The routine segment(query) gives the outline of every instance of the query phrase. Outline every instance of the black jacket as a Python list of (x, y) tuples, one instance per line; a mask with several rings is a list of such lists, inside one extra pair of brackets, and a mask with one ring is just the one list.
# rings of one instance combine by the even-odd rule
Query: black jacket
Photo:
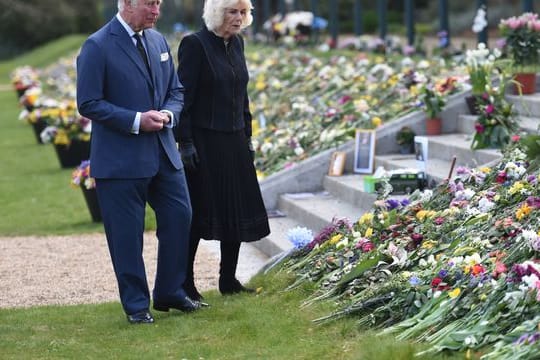
[(249, 76), (244, 55), (244, 45), (242, 37), (238, 35), (232, 37), (226, 47), (224, 39), (204, 28), (183, 38), (178, 48), (178, 74), (180, 81), (185, 88), (184, 105), (176, 131), (176, 138), (179, 142), (192, 140), (192, 127), (198, 127), (227, 132), (237, 131), (243, 129), (247, 137), (251, 136), (251, 116), (247, 91)]

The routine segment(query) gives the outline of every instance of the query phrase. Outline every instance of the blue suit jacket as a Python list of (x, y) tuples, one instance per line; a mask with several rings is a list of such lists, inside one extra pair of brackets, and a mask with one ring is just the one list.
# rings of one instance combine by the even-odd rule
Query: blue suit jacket
[(77, 101), (80, 114), (92, 120), (91, 165), (91, 175), (96, 178), (133, 178), (150, 177), (158, 173), (160, 142), (173, 166), (178, 169), (183, 167), (171, 127), (165, 127), (159, 132), (140, 132), (136, 134), (131, 133), (132, 125), (137, 111), (142, 112), (150, 110), (168, 110), (172, 112), (176, 122), (182, 109), (184, 88), (179, 82), (169, 47), (164, 37), (157, 31), (150, 29), (144, 30), (152, 78), (149, 75), (145, 65), (127, 32), (115, 17), (110, 22), (88, 38), (83, 45), (77, 60)]

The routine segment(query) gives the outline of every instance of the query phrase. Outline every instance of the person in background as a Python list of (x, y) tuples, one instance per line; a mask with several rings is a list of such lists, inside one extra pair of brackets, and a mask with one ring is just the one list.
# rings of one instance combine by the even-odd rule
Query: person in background
[(186, 312), (197, 310), (201, 305), (187, 296), (182, 286), (185, 279), (191, 212), (190, 200), (182, 164), (175, 141), (172, 127), (177, 123), (183, 104), (183, 88), (178, 79), (167, 42), (161, 34), (152, 29), (160, 13), (161, 0), (118, 0), (118, 13), (114, 18), (86, 40), (77, 59), (77, 100), (79, 112), (93, 121), (91, 141), (91, 176), (96, 179), (96, 188), (112, 263), (118, 283), (121, 302), (129, 323), (153, 323), (154, 319), (149, 309), (150, 297), (142, 254), (146, 203), (150, 205), (156, 214), (158, 246), (157, 267), (153, 293), (154, 309), (164, 311), (174, 308)]
[(190, 240), (187, 277), (184, 287), (189, 296), (197, 300), (203, 299), (195, 285), (193, 270), (193, 264), (200, 239), (220, 241), (221, 260), (219, 274), (219, 290), (223, 295), (255, 291), (243, 286), (235, 277), (241, 243), (259, 240), (270, 233), (266, 210), (262, 198), (253, 162), (254, 150), (251, 141), (252, 130), (247, 87), (249, 78), (244, 53), (244, 42), (240, 32), (252, 23), (252, 5), (250, 0), (205, 0), (203, 14), (204, 25), (201, 30), (183, 38), (178, 48), (178, 76), (185, 88), (185, 102), (176, 131), (182, 158), (184, 162), (193, 212)]

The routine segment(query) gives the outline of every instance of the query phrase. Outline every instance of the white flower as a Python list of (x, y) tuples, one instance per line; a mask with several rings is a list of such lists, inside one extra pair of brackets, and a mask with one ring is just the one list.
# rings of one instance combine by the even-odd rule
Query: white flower
[(479, 7), (477, 11), (476, 15), (473, 21), (472, 31), (476, 33), (478, 33), (484, 30), (488, 24), (487, 22), (486, 15), (486, 11), (483, 7)]
[(485, 198), (480, 199), (478, 206), (479, 210), (483, 213), (486, 213), (490, 211), (495, 205), (495, 203), (484, 197)]

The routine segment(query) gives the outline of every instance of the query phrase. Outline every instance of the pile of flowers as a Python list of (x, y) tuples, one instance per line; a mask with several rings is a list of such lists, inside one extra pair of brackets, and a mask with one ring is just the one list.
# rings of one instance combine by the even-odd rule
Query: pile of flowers
[(491, 168), (459, 168), (456, 175), (433, 190), (413, 193), (409, 198), (377, 200), (373, 209), (354, 222), (345, 219), (335, 220), (303, 246), (294, 250), (274, 267), (275, 271), (287, 273), (293, 277), (289, 289), (308, 283), (316, 290), (301, 305), (306, 306), (318, 301), (330, 301), (336, 305), (335, 311), (314, 321), (321, 323), (355, 315), (360, 326), (381, 329), (382, 334), (396, 334), (397, 338), (427, 342), (429, 346), (425, 353), (444, 351), (473, 351), (483, 359), (514, 358), (533, 358), (540, 352), (540, 261), (540, 202), (540, 167), (530, 167), (525, 142), (517, 140), (506, 147), (502, 161)]
[(538, 53), (540, 49), (540, 21), (537, 13), (524, 13), (519, 16), (514, 16), (506, 19), (502, 19), (499, 24), (500, 33), (505, 37), (505, 47), (507, 47), (515, 66), (519, 68), (537, 68), (540, 59)]
[(84, 187), (84, 188), (89, 190), (95, 188), (95, 179), (90, 176), (90, 160), (86, 160), (81, 162), (81, 163), (77, 168), (73, 170), (71, 177), (71, 185), (76, 188)]
[[(460, 90), (461, 81), (455, 81), (451, 67), (442, 61), (429, 62), (424, 60), (416, 61), (411, 58), (387, 59), (380, 57), (370, 57), (364, 54), (351, 58), (335, 56), (326, 59), (304, 52), (275, 49), (263, 57), (256, 53), (246, 54), (251, 76), (249, 93), (254, 121), (254, 138), (257, 152), (256, 165), (261, 177), (292, 167), (298, 162), (308, 157), (353, 139), (356, 129), (373, 129), (386, 122), (421, 108), (420, 90), (428, 81), (434, 88), (446, 90), (439, 93), (442, 98)], [(449, 87), (450, 82), (456, 86)]]

